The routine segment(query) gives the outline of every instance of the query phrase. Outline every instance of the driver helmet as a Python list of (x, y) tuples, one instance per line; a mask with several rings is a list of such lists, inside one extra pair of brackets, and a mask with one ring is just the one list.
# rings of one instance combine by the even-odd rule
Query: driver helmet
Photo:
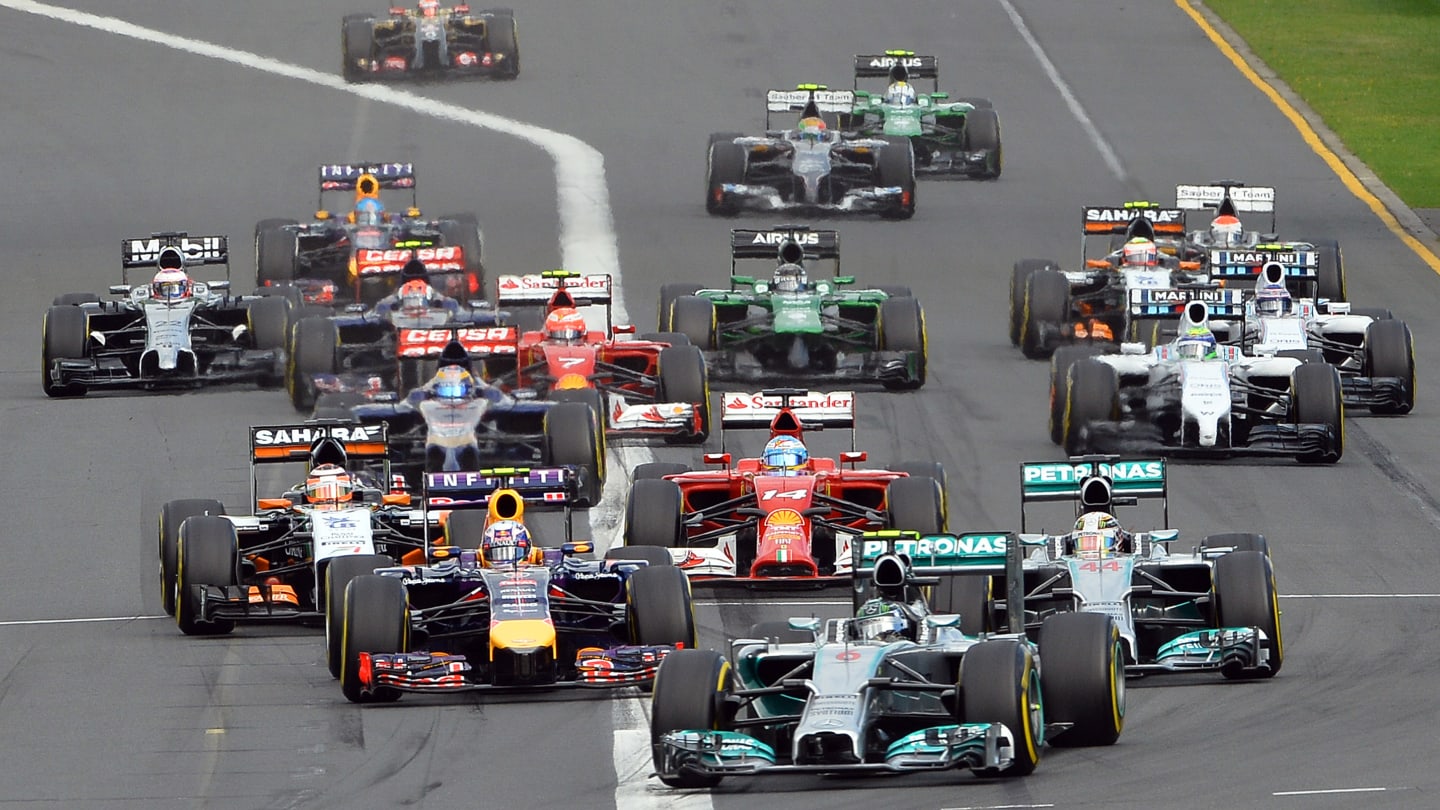
[(1214, 245), (1224, 247), (1230, 247), (1241, 246), (1243, 239), (1243, 226), (1237, 217), (1227, 214), (1223, 214), (1213, 219), (1210, 226), (1211, 239)]
[(1076, 554), (1082, 559), (1101, 559), (1121, 552), (1125, 535), (1118, 521), (1111, 514), (1104, 512), (1093, 512), (1082, 515), (1077, 521), (1074, 530), (1074, 542)]
[(380, 200), (372, 197), (367, 197), (357, 201), (355, 209), (352, 213), (352, 222), (361, 225), (377, 225), (382, 223), (384, 218), (384, 206)]
[(774, 272), (773, 281), (774, 291), (782, 293), (794, 293), (802, 291), (808, 282), (807, 275), (803, 267), (799, 264), (787, 263), (778, 266)]
[(1122, 249), (1122, 264), (1129, 266), (1156, 266), (1159, 262), (1159, 250), (1154, 242), (1143, 237), (1135, 237), (1127, 242)]
[(826, 130), (826, 125), (823, 119), (817, 116), (812, 116), (800, 119), (798, 128), (802, 139), (818, 142), (824, 139)]
[(401, 310), (407, 312), (422, 312), (428, 309), (433, 292), (429, 285), (423, 280), (416, 279), (403, 283), (398, 292), (398, 296)]
[(419, 0), (418, 8), (422, 16), (427, 17), (437, 17), (440, 7), (438, 0)]
[(543, 325), (546, 339), (557, 343), (576, 344), (582, 342), (587, 333), (588, 327), (583, 317), (575, 307), (560, 307), (550, 312)]
[(1177, 339), (1174, 345), (1175, 353), (1180, 360), (1212, 360), (1218, 358), (1218, 342), (1211, 331), (1203, 326), (1191, 330)]
[(1289, 315), (1291, 311), (1292, 299), (1286, 286), (1282, 284), (1269, 284), (1256, 292), (1255, 305), (1256, 314), (1263, 317), (1281, 317)]
[(767, 443), (762, 454), (761, 465), (765, 473), (771, 475), (800, 475), (808, 463), (808, 451), (800, 440), (791, 436), (777, 436)]
[(912, 624), (902, 604), (881, 599), (872, 599), (863, 604), (851, 624), (855, 634), (860, 640), (887, 643), (909, 638), (913, 635)]
[(888, 86), (884, 97), (886, 103), (905, 106), (912, 106), (917, 104), (917, 94), (907, 81), (897, 81)]
[(354, 486), (351, 476), (344, 468), (334, 464), (320, 464), (311, 469), (305, 484), (305, 497), (307, 502), (318, 509), (339, 509), (343, 503), (351, 502)]
[(484, 531), (480, 551), (484, 567), (493, 567), (505, 565), (514, 565), (529, 560), (532, 548), (532, 543), (527, 529), (521, 522), (513, 520), (499, 520), (488, 525)]
[(158, 271), (152, 279), (151, 288), (151, 297), (166, 302), (176, 302), (190, 298), (192, 294), (191, 280), (182, 269), (168, 268)]
[(432, 380), (432, 388), (437, 398), (451, 400), (466, 400), (474, 397), (475, 383), (473, 377), (466, 369), (457, 365), (441, 367)]

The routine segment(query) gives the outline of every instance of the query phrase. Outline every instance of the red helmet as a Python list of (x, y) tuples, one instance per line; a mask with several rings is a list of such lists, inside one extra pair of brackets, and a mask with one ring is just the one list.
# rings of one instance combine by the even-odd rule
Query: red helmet
[(588, 330), (584, 317), (574, 307), (561, 307), (554, 310), (547, 316), (544, 326), (546, 339), (565, 343), (577, 343), (583, 340)]
[(305, 487), (305, 498), (312, 506), (322, 509), (340, 509), (341, 505), (352, 500), (354, 488), (352, 478), (344, 468), (333, 464), (322, 464), (315, 467), (310, 471)]
[(1226, 214), (1218, 216), (1213, 220), (1210, 227), (1212, 239), (1215, 245), (1232, 247), (1241, 245), (1243, 238), (1243, 226), (1236, 216)]
[(431, 295), (431, 290), (428, 284), (422, 280), (416, 279), (407, 282), (401, 286), (398, 292), (400, 308), (405, 311), (428, 309)]
[(440, 7), (438, 0), (419, 0), (418, 5), (419, 10), (424, 17), (437, 17)]
[(1159, 250), (1153, 241), (1140, 237), (1135, 237), (1125, 244), (1122, 251), (1123, 264), (1130, 266), (1156, 266), (1159, 261)]

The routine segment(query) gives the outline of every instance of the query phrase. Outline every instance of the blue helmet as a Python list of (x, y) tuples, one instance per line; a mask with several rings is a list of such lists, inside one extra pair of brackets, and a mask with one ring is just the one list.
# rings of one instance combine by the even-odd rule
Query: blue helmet
[(1291, 310), (1292, 301), (1288, 290), (1284, 284), (1271, 284), (1257, 291), (1255, 299), (1255, 311), (1259, 316), (1278, 317), (1288, 315)]
[(777, 436), (768, 442), (762, 454), (761, 465), (765, 473), (776, 475), (795, 475), (807, 465), (809, 456), (807, 450), (799, 439), (789, 436)]
[(367, 197), (359, 200), (356, 204), (353, 215), (355, 223), (363, 225), (377, 225), (383, 221), (384, 205), (378, 198)]
[(459, 400), (472, 398), (475, 388), (473, 377), (470, 373), (460, 366), (447, 366), (440, 369), (432, 380), (433, 389), (436, 396), (443, 399), (454, 399)]

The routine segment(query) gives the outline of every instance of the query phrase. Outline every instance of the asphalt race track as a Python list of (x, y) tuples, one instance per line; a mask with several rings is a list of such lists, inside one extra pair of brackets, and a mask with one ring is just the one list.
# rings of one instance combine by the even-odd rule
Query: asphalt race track
[[(733, 780), (710, 795), (681, 796), (616, 763), (616, 717), (646, 709), (634, 695), (589, 694), (537, 701), (407, 700), (362, 710), (346, 702), (326, 673), (316, 630), (248, 627), (216, 640), (185, 639), (161, 614), (154, 539), (159, 504), (173, 497), (219, 496), (235, 511), (244, 509), (246, 425), (294, 418), (282, 393), (237, 389), (175, 395), (118, 394), (49, 402), (39, 388), (40, 318), (53, 295), (119, 283), (119, 240), (165, 228), (231, 235), (238, 289), (251, 277), (249, 237), (257, 219), (309, 213), (317, 164), (345, 159), (414, 160), (427, 213), (475, 210), (486, 230), (490, 271), (523, 272), (592, 260), (559, 250), (555, 164), (530, 142), (343, 92), (15, 10), (0, 1), (0, 71), (6, 76), (0, 145), (8, 192), (0, 196), (0, 416), (7, 458), (0, 483), (8, 498), (0, 592), (0, 806), (76, 808), (566, 807), (974, 808), (1426, 808), (1440, 804), (1436, 757), (1440, 497), (1430, 474), (1440, 450), (1433, 348), (1440, 344), (1440, 280), (1349, 193), (1285, 120), (1170, 2), (858, 2), (839, 0), (585, 3), (539, 0), (517, 11), (524, 54), (520, 80), (411, 87), (445, 105), (489, 112), (577, 137), (603, 153), (627, 309), (643, 330), (651, 325), (659, 283), (724, 279), (728, 222), (706, 217), (700, 200), (707, 133), (761, 128), (763, 90), (806, 80), (846, 85), (851, 53), (902, 46), (939, 55), (947, 91), (992, 97), (1004, 125), (1005, 173), (998, 182), (922, 182), (916, 218), (905, 223), (841, 220), (845, 267), (866, 282), (910, 283), (927, 309), (933, 368), (922, 393), (862, 396), (860, 442), (876, 462), (937, 458), (949, 469), (952, 529), (1016, 526), (1018, 461), (1055, 455), (1045, 436), (1046, 370), (1008, 345), (1004, 315), (1010, 264), (1022, 256), (1077, 260), (1079, 207), (1142, 197), (1171, 202), (1174, 184), (1234, 177), (1277, 187), (1282, 234), (1336, 236), (1344, 247), (1352, 301), (1390, 307), (1413, 328), (1422, 367), (1418, 409), (1412, 417), (1351, 419), (1340, 465), (1316, 469), (1287, 462), (1176, 465), (1171, 515), (1185, 537), (1252, 529), (1270, 537), (1281, 591), (1288, 662), (1273, 682), (1230, 684), (1209, 676), (1130, 683), (1127, 731), (1114, 748), (1052, 751), (1031, 778), (993, 782), (958, 773), (891, 779)], [(340, 19), (353, 2), (73, 0), (71, 7), (337, 75)], [(702, 643), (719, 645), (757, 620), (813, 611), (747, 599), (701, 608)], [(1110, 166), (1006, 11), (1014, 8), (1118, 163)]]

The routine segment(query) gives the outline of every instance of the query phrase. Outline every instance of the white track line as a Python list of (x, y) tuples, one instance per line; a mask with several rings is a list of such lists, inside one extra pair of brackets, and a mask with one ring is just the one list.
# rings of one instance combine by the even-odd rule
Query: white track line
[(1272, 796), (1299, 796), (1364, 793), (1384, 792), (1389, 789), (1385, 787), (1368, 787), (1364, 788), (1347, 788), (1303, 790), (1272, 792)]
[(163, 615), (137, 615), (135, 616), (98, 617), (27, 620), (0, 621), (0, 627), (12, 626), (52, 625), (119, 622), (170, 619), (171, 617)]

